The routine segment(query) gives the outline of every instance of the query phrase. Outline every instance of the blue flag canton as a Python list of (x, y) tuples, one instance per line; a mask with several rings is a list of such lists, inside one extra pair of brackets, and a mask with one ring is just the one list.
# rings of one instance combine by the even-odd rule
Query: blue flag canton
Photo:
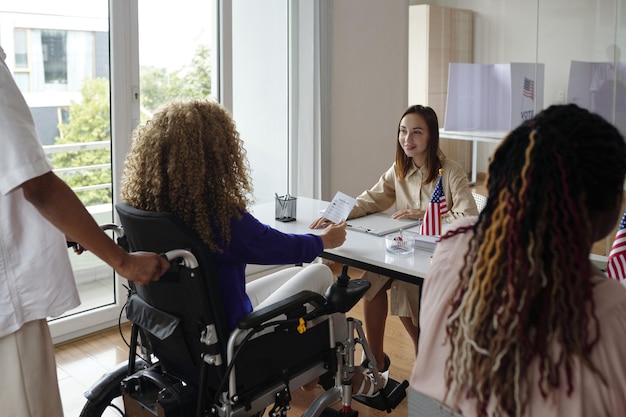
[(621, 230), (626, 228), (626, 211), (625, 211), (622, 217), (618, 230)]
[(441, 177), (440, 177), (432, 195), (430, 203), (440, 203), (442, 197), (444, 197), (444, 193), (443, 190)]

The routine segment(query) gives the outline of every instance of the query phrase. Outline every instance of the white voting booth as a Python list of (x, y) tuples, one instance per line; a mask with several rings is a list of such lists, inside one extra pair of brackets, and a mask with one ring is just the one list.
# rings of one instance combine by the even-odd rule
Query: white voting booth
[(622, 134), (626, 134), (626, 63), (620, 62), (593, 62), (571, 61), (568, 88), (568, 101), (578, 105), (600, 115), (609, 121), (615, 124)]
[(543, 108), (544, 74), (544, 64), (524, 63), (490, 64), (449, 63), (448, 91), (444, 127), (445, 131), (467, 131), (508, 132), (523, 121), (531, 118)]

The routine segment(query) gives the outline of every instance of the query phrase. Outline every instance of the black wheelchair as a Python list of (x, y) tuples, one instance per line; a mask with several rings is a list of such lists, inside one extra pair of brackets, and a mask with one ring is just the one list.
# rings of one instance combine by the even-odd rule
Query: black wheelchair
[[(87, 400), (80, 417), (100, 417), (108, 407), (114, 407), (124, 417), (219, 417), (262, 416), (267, 410), (270, 417), (285, 416), (290, 407), (291, 392), (316, 379), (325, 389), (306, 409), (304, 416), (354, 416), (359, 413), (351, 407), (353, 399), (380, 410), (392, 411), (406, 396), (407, 381), (399, 382), (391, 379), (375, 398), (353, 396), (351, 377), (357, 372), (371, 371), (379, 388), (382, 384), (360, 322), (345, 315), (360, 299), (369, 286), (366, 280), (350, 280), (345, 265), (337, 281), (324, 295), (305, 291), (242, 317), (234, 331), (227, 330), (211, 254), (205, 244), (178, 218), (170, 213), (146, 212), (122, 203), (115, 205), (122, 225), (115, 228), (118, 244), (130, 251), (150, 251), (164, 254), (171, 263), (170, 269), (157, 281), (145, 286), (130, 284), (125, 316), (132, 323), (128, 360), (101, 377), (85, 394)], [(360, 344), (366, 358), (361, 364), (355, 364), (355, 348)], [(121, 397), (124, 410), (113, 402)], [(340, 402), (339, 410), (331, 408)]]

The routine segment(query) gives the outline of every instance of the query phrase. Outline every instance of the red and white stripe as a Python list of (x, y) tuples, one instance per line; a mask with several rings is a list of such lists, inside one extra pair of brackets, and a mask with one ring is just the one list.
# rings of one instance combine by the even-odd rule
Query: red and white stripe
[(442, 226), (441, 225), (441, 203), (429, 203), (428, 208), (424, 216), (422, 223), (420, 227), (420, 234), (425, 235), (441, 235)]
[(610, 252), (607, 264), (607, 272), (608, 276), (617, 280), (622, 280), (626, 279), (626, 229), (620, 229), (617, 234)]

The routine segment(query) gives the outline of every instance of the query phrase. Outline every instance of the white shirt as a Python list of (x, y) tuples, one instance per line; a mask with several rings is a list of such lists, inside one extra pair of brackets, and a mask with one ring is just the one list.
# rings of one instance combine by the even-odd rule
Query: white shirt
[(44, 218), (24, 197), (21, 185), (28, 180), (51, 171), (51, 167), (45, 156), (37, 135), (31, 113), (4, 60), (5, 54), (0, 46), (0, 150), (0, 240), (0, 337), (15, 332), (26, 322), (59, 315), (80, 303), (63, 234)]

